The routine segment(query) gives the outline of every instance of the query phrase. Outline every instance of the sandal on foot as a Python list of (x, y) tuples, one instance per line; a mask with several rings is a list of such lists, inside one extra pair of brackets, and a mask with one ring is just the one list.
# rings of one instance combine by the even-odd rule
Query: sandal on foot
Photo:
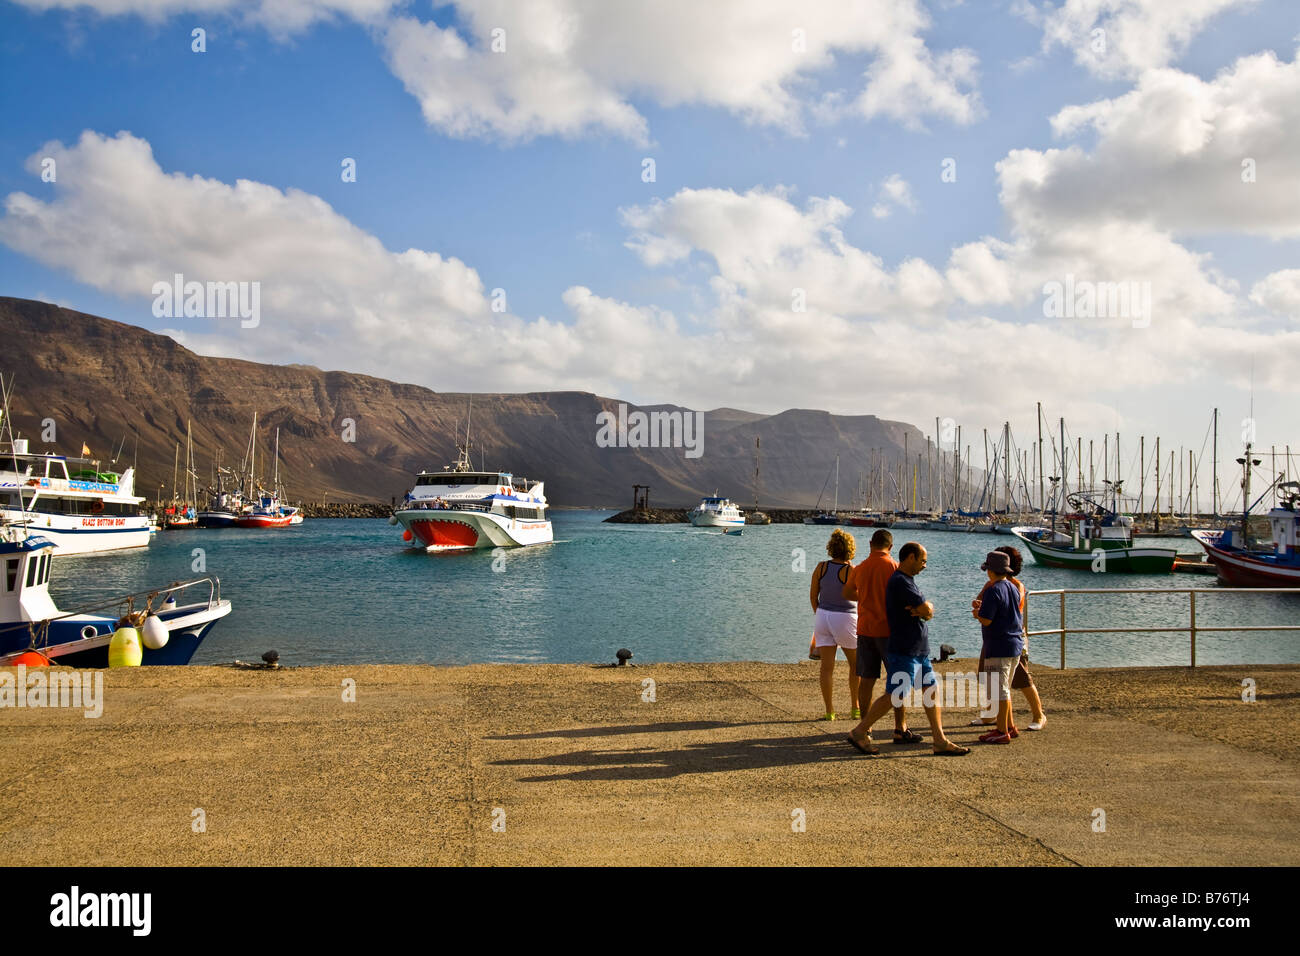
[(879, 749), (869, 741), (865, 744), (861, 742), (851, 734), (847, 734), (846, 739), (853, 747), (863, 754), (869, 756), (877, 756), (879, 753)]
[(860, 708), (853, 708), (851, 715), (853, 719), (861, 719), (861, 715)]
[(947, 749), (934, 751), (935, 755), (940, 756), (964, 756), (971, 753), (970, 748), (960, 746), (953, 744)]
[(915, 743), (920, 742), (924, 739), (921, 734), (905, 729), (902, 731), (894, 731), (893, 743), (897, 744), (908, 743)]
[(836, 719), (836, 715), (835, 712), (828, 712), (821, 717), (817, 718), (817, 720), (822, 721), (832, 721)]

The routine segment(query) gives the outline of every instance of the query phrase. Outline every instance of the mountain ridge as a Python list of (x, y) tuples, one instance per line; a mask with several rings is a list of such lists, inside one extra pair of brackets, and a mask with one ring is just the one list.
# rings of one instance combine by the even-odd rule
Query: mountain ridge
[[(17, 380), (12, 412), (14, 429), (30, 438), (32, 449), (76, 454), (85, 442), (94, 454), (111, 453), (127, 436), (122, 465), (138, 460), (137, 494), (169, 496), (175, 442), (184, 440), (187, 419), (194, 425), (196, 469), (206, 483), (219, 448), (226, 466), (237, 465), (246, 448), (254, 410), (258, 413), (259, 460), (269, 460), (274, 429), (280, 428), (281, 470), (290, 499), (372, 501), (401, 498), (419, 469), (435, 470), (456, 459), (456, 435), (463, 435), (470, 393), (444, 392), (358, 373), (198, 355), (168, 336), (128, 324), (34, 300), (0, 297), (0, 330), (18, 364), (2, 370)], [(754, 503), (754, 439), (762, 438), (762, 506), (812, 508), (839, 453), (841, 465), (840, 505), (849, 506), (851, 488), (880, 450), (897, 471), (905, 437), (912, 451), (924, 451), (926, 439), (917, 427), (868, 414), (839, 416), (817, 409), (788, 409), (770, 416), (725, 406), (705, 413), (702, 455), (688, 459), (681, 448), (598, 447), (597, 415), (606, 411), (695, 411), (664, 403), (644, 406), (583, 391), (563, 390), (525, 393), (472, 393), (472, 461), (546, 482), (548, 498), (560, 506), (627, 507), (634, 483), (651, 485), (651, 504), (688, 506), (716, 490), (747, 507)], [(54, 419), (57, 441), (47, 444), (39, 440), (45, 419)]]

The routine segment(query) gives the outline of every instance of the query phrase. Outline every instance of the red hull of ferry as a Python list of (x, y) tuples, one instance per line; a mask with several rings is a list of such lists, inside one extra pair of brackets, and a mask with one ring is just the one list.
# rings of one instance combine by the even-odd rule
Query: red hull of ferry
[(476, 546), (480, 536), (475, 529), (464, 523), (450, 520), (422, 519), (410, 522), (410, 530), (424, 547), (461, 547), (472, 548)]

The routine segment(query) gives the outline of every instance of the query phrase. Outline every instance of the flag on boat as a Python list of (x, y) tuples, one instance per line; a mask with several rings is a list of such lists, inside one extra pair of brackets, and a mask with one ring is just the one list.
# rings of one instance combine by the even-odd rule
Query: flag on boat
[(81, 457), (88, 457), (91, 453), (89, 448), (87, 444), (83, 443), (81, 453)]

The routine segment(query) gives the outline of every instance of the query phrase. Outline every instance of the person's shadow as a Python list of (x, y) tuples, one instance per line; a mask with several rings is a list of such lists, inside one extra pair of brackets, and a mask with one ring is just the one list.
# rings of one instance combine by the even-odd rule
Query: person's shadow
[[(512, 758), (487, 762), (489, 766), (576, 768), (566, 771), (518, 778), (522, 782), (541, 782), (557, 780), (653, 780), (697, 773), (715, 773), (863, 759), (845, 741), (842, 734), (820, 734), (812, 736), (796, 735), (690, 743), (671, 749), (660, 747), (579, 750), (533, 758)], [(513, 740), (613, 736), (640, 733), (663, 733), (765, 725), (797, 726), (807, 721), (780, 721), (731, 723), (708, 721), (685, 722), (601, 727), (511, 735), (489, 736), (486, 740)], [(846, 731), (853, 724), (845, 720)]]

